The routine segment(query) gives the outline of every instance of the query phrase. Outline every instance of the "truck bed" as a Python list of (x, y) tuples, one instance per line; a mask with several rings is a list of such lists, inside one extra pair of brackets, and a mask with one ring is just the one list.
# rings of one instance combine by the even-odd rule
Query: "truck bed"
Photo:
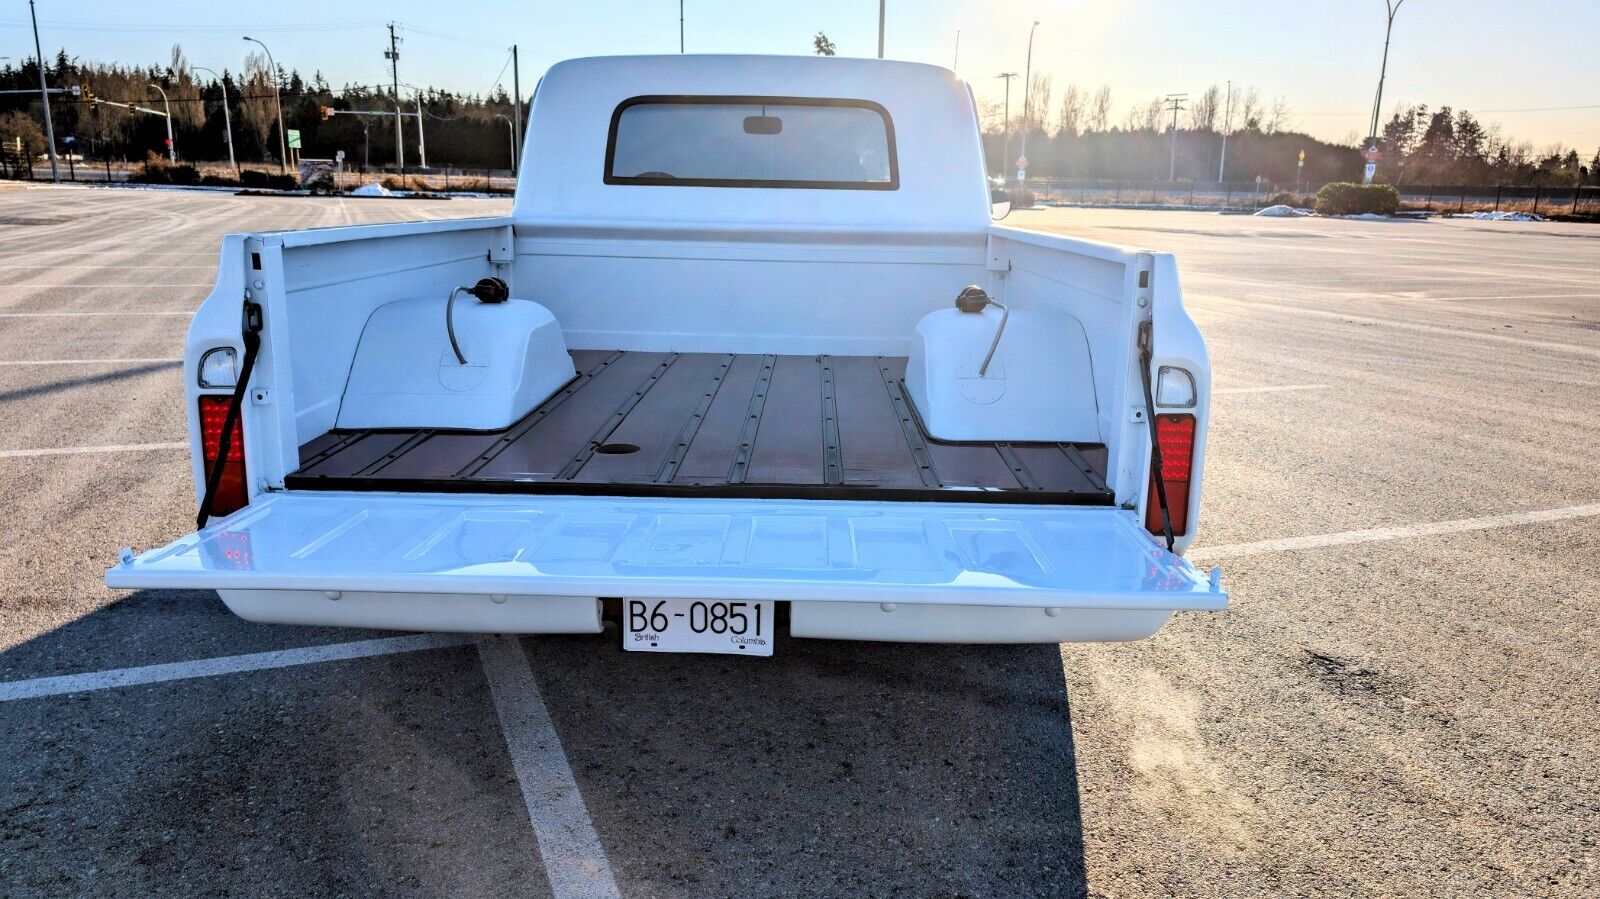
[(332, 430), (300, 447), (301, 468), (284, 480), (288, 489), (804, 499), (873, 499), (1090, 505), (1113, 504), (1105, 479), (1106, 450), (1102, 444), (942, 442), (928, 437), (906, 395), (904, 357), (762, 355), (579, 350), (572, 353), (578, 376), (552, 397), (503, 432), (424, 430)]

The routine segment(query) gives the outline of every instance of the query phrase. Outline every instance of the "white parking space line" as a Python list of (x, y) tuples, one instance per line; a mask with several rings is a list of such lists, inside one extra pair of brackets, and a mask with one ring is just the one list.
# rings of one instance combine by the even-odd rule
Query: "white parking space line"
[(470, 635), (452, 634), (419, 634), (180, 662), (6, 682), (0, 682), (0, 701), (10, 701), (170, 681), (223, 675), (467, 645), (475, 639)]
[(1329, 385), (1317, 384), (1303, 384), (1297, 385), (1262, 386), (1252, 387), (1213, 388), (1212, 394), (1247, 394), (1298, 391), (1328, 389)]
[(130, 452), (181, 449), (189, 446), (188, 442), (163, 442), (153, 443), (70, 447), (57, 448), (0, 450), (0, 458), (23, 458), (64, 455)]
[(616, 898), (621, 895), (574, 779), (569, 764), (522, 647), (517, 637), (501, 635), (481, 638), (478, 647), (518, 782), (521, 788), (553, 894), (558, 899), (572, 897)]
[(35, 360), (0, 360), (0, 366), (34, 366), (57, 365), (139, 364), (156, 363), (176, 363), (184, 361), (177, 357), (148, 357), (144, 358), (111, 358), (89, 359), (57, 359)]
[(83, 317), (106, 316), (124, 317), (135, 316), (180, 316), (191, 317), (195, 314), (191, 311), (164, 311), (152, 310), (148, 311), (128, 310), (124, 311), (49, 312), (0, 312), (0, 318), (33, 318), (56, 317)]
[(1600, 503), (1569, 507), (1420, 524), (1248, 542), (1196, 548), (1189, 555), (1191, 561), (1200, 562), (1251, 555), (1450, 534), (1522, 525), (1546, 523), (1586, 517), (1600, 516)]

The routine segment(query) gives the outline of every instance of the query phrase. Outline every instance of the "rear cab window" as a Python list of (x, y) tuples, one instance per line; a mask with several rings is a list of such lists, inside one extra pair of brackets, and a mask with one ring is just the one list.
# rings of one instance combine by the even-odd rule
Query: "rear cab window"
[(606, 155), (605, 184), (627, 185), (890, 190), (898, 189), (898, 170), (892, 121), (886, 109), (871, 101), (848, 99), (734, 96), (641, 96), (622, 101), (612, 115)]

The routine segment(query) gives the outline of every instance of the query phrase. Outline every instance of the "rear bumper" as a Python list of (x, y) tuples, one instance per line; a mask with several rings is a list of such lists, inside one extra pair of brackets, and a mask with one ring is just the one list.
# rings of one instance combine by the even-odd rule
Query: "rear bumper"
[[(287, 590), (224, 590), (218, 592), (229, 609), (245, 620), (266, 623), (441, 632), (543, 634), (596, 634), (602, 632), (602, 601), (593, 597)], [(789, 637), (916, 643), (1040, 643), (1130, 641), (1152, 636), (1172, 614), (1169, 610), (1082, 609), (1078, 608), (799, 601), (789, 602)]]

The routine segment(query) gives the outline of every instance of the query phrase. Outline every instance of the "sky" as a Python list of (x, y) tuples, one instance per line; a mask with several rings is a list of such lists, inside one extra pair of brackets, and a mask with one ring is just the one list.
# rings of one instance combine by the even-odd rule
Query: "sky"
[[(1034, 20), (1033, 70), (1053, 75), (1057, 100), (1065, 84), (1112, 87), (1115, 124), (1129, 107), (1168, 93), (1198, 94), (1214, 82), (1257, 87), (1264, 98), (1285, 97), (1292, 127), (1329, 140), (1353, 139), (1366, 131), (1384, 41), (1385, 0), (887, 0), (886, 56), (955, 67), (986, 102), (1001, 97), (1000, 71), (1023, 71)], [(488, 0), (389, 0), (382, 4), (303, 2), (232, 4), (186, 0), (36, 0), (46, 56), (60, 48), (83, 60), (165, 65), (173, 43), (181, 43), (192, 64), (238, 71), (248, 49), (244, 33), (266, 41), (279, 65), (322, 74), (334, 85), (389, 82), (386, 22), (399, 22), (401, 82), (481, 93), (511, 81), (505, 47), (520, 44), (523, 91), (529, 93), (543, 69), (562, 58), (595, 55), (678, 52), (677, 0), (587, 0), (577, 3)], [(1395, 25), (1384, 97), (1384, 119), (1400, 102), (1463, 107), (1539, 148), (1558, 143), (1574, 147), (1587, 158), (1600, 148), (1600, 58), (1590, 38), (1600, 31), (1600, 0), (1405, 0)], [(872, 0), (683, 0), (685, 41), (688, 52), (809, 54), (814, 33), (824, 31), (844, 56), (876, 55), (878, 4)], [(0, 5), (0, 55), (13, 65), (34, 54), (26, 4), (20, 0)], [(1020, 107), (1020, 78), (1011, 98), (1014, 114)]]

